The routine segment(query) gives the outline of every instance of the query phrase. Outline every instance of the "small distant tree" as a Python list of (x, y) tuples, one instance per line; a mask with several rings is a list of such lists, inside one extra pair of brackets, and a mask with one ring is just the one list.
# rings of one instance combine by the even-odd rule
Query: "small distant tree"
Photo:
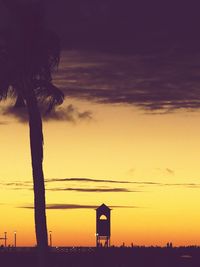
[(0, 46), (0, 100), (5, 99), (9, 96), (16, 97), (15, 108), (25, 107), (27, 111), (30, 131), (30, 142), (34, 191), (34, 203), (35, 225), (38, 254), (39, 256), (39, 267), (47, 267), (48, 236), (47, 233), (45, 194), (45, 189), (43, 169), (43, 137), (41, 113), (38, 105), (46, 106), (46, 113), (50, 112), (56, 105), (60, 105), (63, 101), (64, 97), (62, 92), (52, 84), (52, 72), (59, 63), (60, 53), (59, 38), (53, 33), (46, 29), (44, 21), (44, 7), (42, 2), (38, 0), (34, 1), (12, 0), (2, 0), (5, 5), (9, 10), (13, 23), (12, 27), (6, 30), (2, 36)]

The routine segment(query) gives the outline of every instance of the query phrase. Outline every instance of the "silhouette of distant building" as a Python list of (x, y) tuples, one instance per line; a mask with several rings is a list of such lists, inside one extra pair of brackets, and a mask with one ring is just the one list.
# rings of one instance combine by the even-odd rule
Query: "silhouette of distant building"
[(168, 242), (167, 244), (167, 248), (173, 248), (173, 246), (172, 242)]
[(101, 206), (96, 209), (96, 246), (99, 247), (109, 247), (110, 245), (111, 228), (111, 224), (110, 221), (111, 217), (110, 215), (111, 209), (107, 206), (104, 204), (101, 205)]

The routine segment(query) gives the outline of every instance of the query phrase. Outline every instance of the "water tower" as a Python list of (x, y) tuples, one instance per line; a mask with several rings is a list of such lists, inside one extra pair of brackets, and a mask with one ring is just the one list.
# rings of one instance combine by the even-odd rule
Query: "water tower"
[(110, 245), (111, 226), (110, 221), (110, 215), (111, 209), (107, 206), (104, 204), (103, 204), (97, 208), (96, 211), (96, 247), (109, 247)]

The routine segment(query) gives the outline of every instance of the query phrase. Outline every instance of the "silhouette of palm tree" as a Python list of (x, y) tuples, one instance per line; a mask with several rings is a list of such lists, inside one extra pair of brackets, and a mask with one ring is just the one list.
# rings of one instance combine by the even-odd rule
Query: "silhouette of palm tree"
[(31, 153), (34, 191), (35, 225), (37, 244), (40, 266), (46, 266), (45, 259), (48, 246), (48, 242), (46, 218), (45, 205), (45, 190), (43, 170), (42, 164), (43, 160), (43, 138), (41, 112), (40, 113), (39, 105), (46, 106), (46, 112), (50, 112), (55, 106), (63, 102), (64, 97), (61, 91), (52, 84), (52, 72), (59, 63), (60, 50), (59, 41), (56, 35), (46, 29), (44, 19), (44, 7), (41, 1), (2, 0), (9, 10), (12, 16), (13, 24), (2, 36), (0, 44), (0, 100), (4, 99), (10, 96), (16, 97), (15, 107), (16, 109), (23, 106), (26, 108), (29, 120)]

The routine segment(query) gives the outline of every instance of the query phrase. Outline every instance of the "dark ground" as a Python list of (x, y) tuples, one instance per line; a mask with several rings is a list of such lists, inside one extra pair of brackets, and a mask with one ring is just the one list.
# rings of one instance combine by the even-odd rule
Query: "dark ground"
[[(132, 248), (119, 248), (99, 249), (97, 250), (93, 248), (64, 248), (54, 249), (49, 256), (52, 267), (80, 267), (84, 266), (91, 267), (144, 267), (148, 266), (151, 267), (200, 267), (200, 248), (195, 247), (179, 248), (157, 248), (153, 247), (147, 248), (140, 248), (134, 247)], [(20, 267), (36, 267), (36, 254), (33, 249), (20, 249), (18, 248), (16, 252), (14, 249), (11, 251), (0, 251), (0, 266), (7, 267), (15, 266)]]

